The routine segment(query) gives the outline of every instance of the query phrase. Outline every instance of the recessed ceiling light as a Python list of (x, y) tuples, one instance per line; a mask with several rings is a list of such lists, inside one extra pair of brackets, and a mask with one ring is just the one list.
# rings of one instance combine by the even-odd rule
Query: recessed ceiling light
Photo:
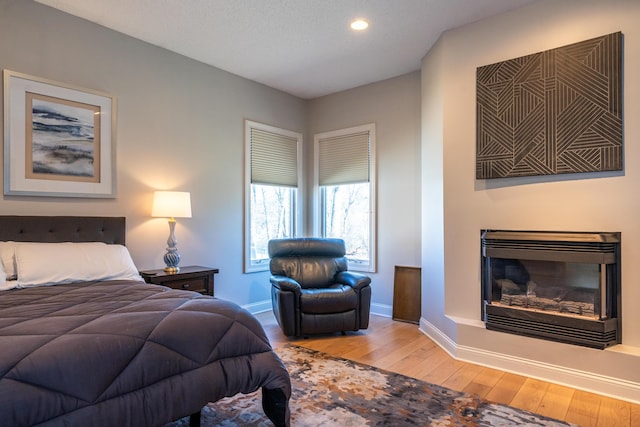
[(362, 19), (359, 19), (352, 21), (351, 25), (350, 25), (353, 30), (361, 31), (366, 29), (367, 27), (368, 29), (369, 24), (368, 22)]

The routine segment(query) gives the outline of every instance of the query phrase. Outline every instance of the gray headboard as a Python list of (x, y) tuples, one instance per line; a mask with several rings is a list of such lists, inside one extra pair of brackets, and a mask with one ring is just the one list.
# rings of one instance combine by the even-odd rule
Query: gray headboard
[(0, 216), (0, 241), (46, 242), (50, 243), (61, 242), (90, 242), (95, 241), (113, 244), (125, 244), (126, 221), (124, 217), (91, 217), (69, 216)]

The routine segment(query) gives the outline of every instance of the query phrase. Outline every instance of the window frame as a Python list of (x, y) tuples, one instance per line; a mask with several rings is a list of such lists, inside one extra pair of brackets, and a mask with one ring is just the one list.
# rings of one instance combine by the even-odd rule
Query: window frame
[(375, 123), (371, 123), (363, 125), (314, 134), (314, 150), (313, 197), (315, 205), (313, 219), (313, 229), (316, 236), (324, 237), (326, 213), (324, 204), (325, 198), (323, 193), (325, 189), (320, 186), (320, 161), (319, 157), (320, 147), (320, 141), (324, 139), (345, 136), (358, 133), (369, 132), (369, 240), (370, 244), (369, 253), (369, 262), (365, 263), (347, 258), (349, 270), (351, 270), (373, 273), (377, 271), (377, 204), (376, 197), (377, 191), (376, 132)]
[(249, 120), (245, 120), (245, 170), (244, 177), (245, 181), (244, 188), (244, 220), (243, 229), (244, 233), (243, 246), (243, 265), (244, 273), (249, 273), (265, 271), (269, 270), (269, 259), (255, 261), (251, 259), (251, 244), (252, 240), (251, 231), (251, 214), (252, 210), (251, 199), (252, 180), (251, 147), (251, 130), (256, 129), (287, 137), (296, 139), (297, 183), (297, 187), (280, 186), (289, 188), (293, 190), (292, 198), (291, 217), (291, 229), (292, 237), (297, 236), (301, 228), (300, 224), (302, 217), (303, 184), (302, 157), (302, 147), (303, 137), (302, 133), (296, 132), (281, 128)]

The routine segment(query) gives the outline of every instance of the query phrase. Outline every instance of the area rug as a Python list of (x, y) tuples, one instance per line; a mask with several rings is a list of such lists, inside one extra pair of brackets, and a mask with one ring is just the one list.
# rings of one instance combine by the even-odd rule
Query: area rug
[[(291, 427), (345, 426), (438, 426), (490, 427), (507, 426), (570, 426), (570, 424), (503, 405), (490, 403), (477, 396), (452, 390), (362, 364), (293, 345), (287, 345), (276, 350), (289, 371), (292, 383), (291, 412)], [(261, 406), (261, 391), (246, 395), (238, 395), (210, 404), (202, 410), (201, 426), (240, 427), (264, 427), (272, 425), (263, 412)], [(167, 425), (173, 427), (188, 426), (188, 417)]]

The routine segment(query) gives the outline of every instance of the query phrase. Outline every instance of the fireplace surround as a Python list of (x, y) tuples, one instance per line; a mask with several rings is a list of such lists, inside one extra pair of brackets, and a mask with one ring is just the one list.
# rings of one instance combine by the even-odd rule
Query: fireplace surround
[(621, 287), (620, 250), (621, 234), (617, 232), (577, 232), (481, 230), (481, 254), (482, 314), (487, 329), (601, 349), (621, 343)]

